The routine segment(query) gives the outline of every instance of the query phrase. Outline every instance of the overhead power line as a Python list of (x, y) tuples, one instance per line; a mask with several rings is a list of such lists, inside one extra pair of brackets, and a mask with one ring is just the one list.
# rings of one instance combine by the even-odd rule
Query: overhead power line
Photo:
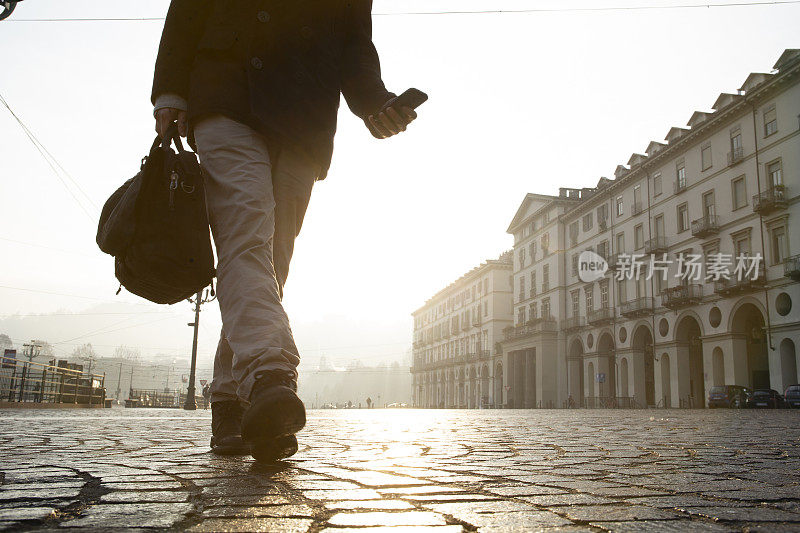
[(21, 119), (11, 108), (7, 101), (0, 94), (0, 102), (7, 109), (37, 150), (75, 202), (83, 211), (92, 222), (95, 218), (78, 198), (72, 190), (67, 184), (63, 177), (66, 177), (80, 191), (92, 207), (97, 209), (96, 205), (75, 179), (69, 174), (57, 160), (25, 124)]
[[(617, 6), (581, 7), (569, 8), (533, 8), (511, 9), (461, 10), (388, 12), (381, 12), (373, 13), (373, 16), (413, 16), (511, 14), (540, 13), (570, 13), (593, 12), (634, 11), (652, 11), (661, 10), (722, 8), (785, 5), (790, 4), (800, 4), (800, 0), (775, 0), (762, 2), (728, 2), (666, 5), (658, 6), (649, 5)], [(124, 22), (131, 21), (142, 22), (163, 21), (165, 17), (112, 17), (88, 18), (67, 18), (7, 19), (11, 22)]]

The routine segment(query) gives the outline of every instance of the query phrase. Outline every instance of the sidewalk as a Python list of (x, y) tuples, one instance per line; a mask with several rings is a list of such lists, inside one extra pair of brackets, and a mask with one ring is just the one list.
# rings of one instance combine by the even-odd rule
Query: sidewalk
[(415, 531), (431, 527), (434, 532), (552, 530), (565, 531), (733, 531), (751, 527), (780, 531), (800, 531), (800, 411), (450, 411), (390, 410), (312, 411), (307, 428), (300, 435), (300, 453), (280, 467), (257, 466), (250, 458), (219, 458), (208, 453), (210, 411), (120, 409), (80, 411), (0, 410), (0, 530), (93, 529), (149, 528), (200, 531), (373, 531), (366, 526), (417, 526), (386, 531)]

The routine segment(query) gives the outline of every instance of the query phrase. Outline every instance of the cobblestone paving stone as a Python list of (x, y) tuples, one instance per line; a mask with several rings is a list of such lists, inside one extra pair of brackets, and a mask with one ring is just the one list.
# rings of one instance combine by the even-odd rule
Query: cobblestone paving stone
[(0, 410), (0, 530), (42, 531), (59, 529), (125, 531), (161, 529), (198, 531), (399, 532), (526, 531), (800, 531), (800, 411), (562, 411), (453, 411), (383, 410), (311, 411), (307, 428), (299, 435), (300, 453), (280, 465), (264, 466), (242, 457), (217, 457), (208, 452), (210, 412), (200, 411), (110, 409), (89, 411)]

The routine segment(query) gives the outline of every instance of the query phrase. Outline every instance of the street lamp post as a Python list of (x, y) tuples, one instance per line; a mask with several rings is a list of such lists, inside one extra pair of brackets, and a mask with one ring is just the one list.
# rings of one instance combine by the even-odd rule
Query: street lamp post
[(188, 301), (195, 304), (195, 321), (186, 325), (193, 327), (193, 342), (189, 381), (187, 389), (187, 397), (184, 406), (185, 410), (197, 410), (195, 395), (196, 397), (196, 386), (195, 388), (198, 333), (199, 328), (200, 306), (203, 304), (214, 300), (216, 296), (212, 287), (210, 291), (207, 289), (199, 291), (193, 300), (189, 299)]

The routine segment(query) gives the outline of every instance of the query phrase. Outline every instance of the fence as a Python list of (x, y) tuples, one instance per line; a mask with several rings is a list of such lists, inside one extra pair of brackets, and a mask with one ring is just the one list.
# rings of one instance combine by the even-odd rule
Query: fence
[[(183, 408), (188, 394), (184, 391), (173, 390), (131, 389), (129, 397), (125, 402), (125, 407), (152, 408)], [(195, 395), (196, 406), (203, 406), (205, 402), (204, 397)]]
[(105, 400), (104, 375), (91, 374), (79, 369), (27, 361), (20, 361), (13, 357), (0, 355), (0, 402), (7, 404), (56, 404), (91, 405), (104, 406)]

